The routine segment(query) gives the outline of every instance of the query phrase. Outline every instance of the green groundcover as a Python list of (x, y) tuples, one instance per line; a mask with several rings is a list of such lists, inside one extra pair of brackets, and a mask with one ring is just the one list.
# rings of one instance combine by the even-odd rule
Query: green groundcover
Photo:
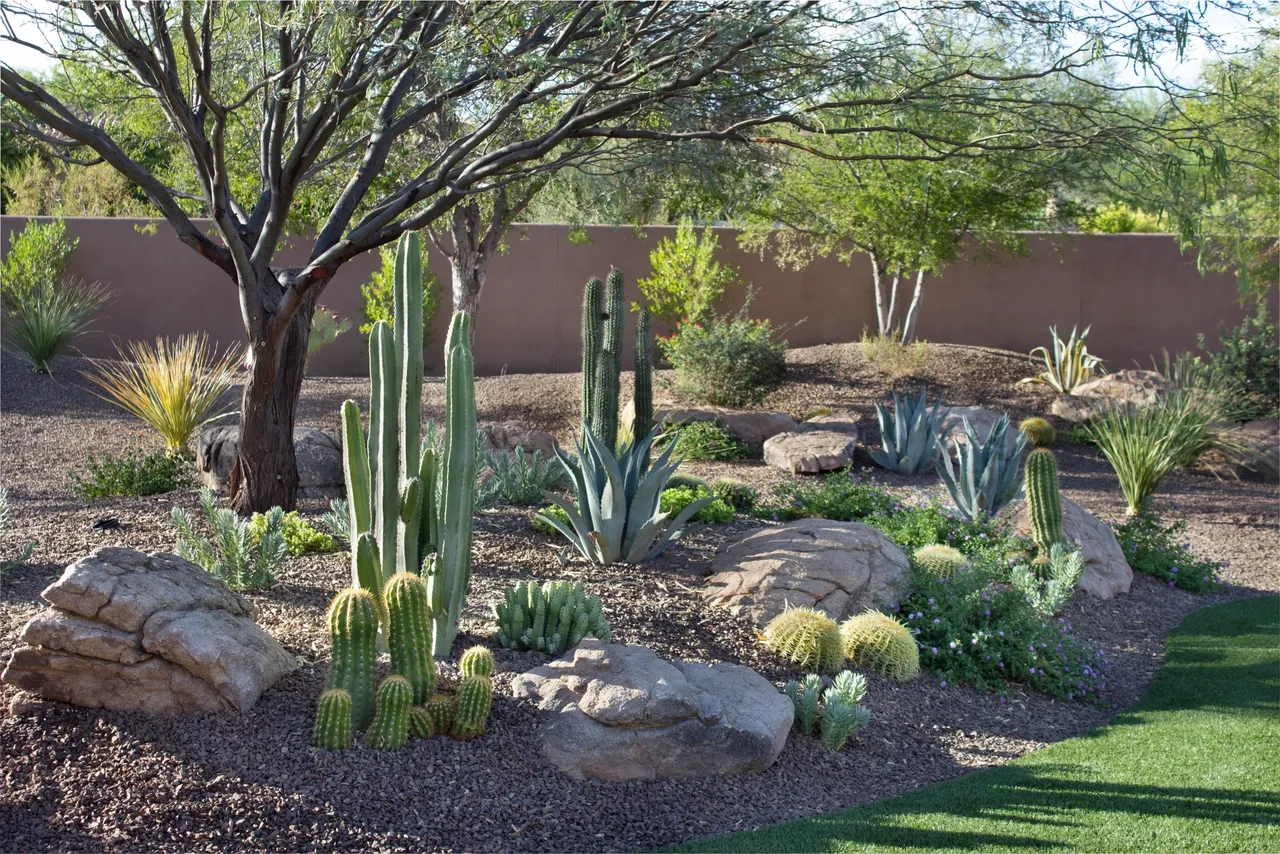
[(1096, 730), (1001, 766), (884, 801), (753, 831), (699, 841), (669, 850), (733, 852), (814, 851), (1001, 851), (1006, 850), (1280, 852), (1280, 598), (1272, 596), (1205, 608), (1187, 618), (1171, 637), (1161, 675), (1138, 706)]

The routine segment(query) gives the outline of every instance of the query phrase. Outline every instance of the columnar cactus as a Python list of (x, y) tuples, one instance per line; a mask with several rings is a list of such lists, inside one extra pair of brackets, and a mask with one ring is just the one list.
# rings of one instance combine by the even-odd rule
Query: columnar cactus
[(434, 694), (422, 707), (430, 719), (432, 735), (439, 735), (449, 733), (452, 729), (456, 713), (456, 707), (454, 698), (445, 694)]
[(653, 427), (652, 364), (653, 338), (651, 328), (651, 315), (649, 309), (641, 308), (637, 314), (634, 359), (634, 418), (632, 428), (633, 443), (638, 442), (649, 434)]
[(338, 593), (331, 604), (328, 615), (332, 647), (332, 651), (327, 688), (344, 690), (350, 695), (352, 707), (352, 726), (355, 731), (364, 731), (374, 716), (374, 689), (379, 617), (376, 600), (367, 590), (347, 589)]
[(463, 676), (459, 685), (456, 701), (456, 709), (453, 730), (454, 737), (465, 740), (483, 735), (492, 700), (492, 683), (488, 677), (480, 675)]
[(407, 679), (397, 674), (393, 674), (385, 679), (378, 688), (376, 714), (365, 736), (365, 741), (368, 746), (375, 749), (396, 749), (404, 746), (408, 738), (408, 717), (412, 702), (413, 688)]
[(619, 397), (620, 392), (621, 354), (625, 313), (625, 304), (622, 273), (614, 269), (608, 276), (605, 287), (604, 324), (600, 351), (595, 365), (596, 375), (596, 387), (594, 391), (592, 417), (592, 431), (607, 449), (614, 450), (617, 445)]
[(1059, 492), (1056, 459), (1053, 453), (1046, 448), (1037, 448), (1029, 454), (1026, 461), (1025, 478), (1026, 500), (1032, 540), (1041, 551), (1047, 550), (1053, 545), (1062, 541), (1062, 512)]
[(406, 677), (413, 689), (413, 704), (421, 704), (433, 693), (436, 681), (436, 667), (431, 652), (431, 613), (428, 607), (426, 586), (420, 577), (409, 573), (399, 573), (391, 578), (385, 587), (384, 596), (390, 630), (389, 642), (392, 672)]
[(424, 706), (412, 706), (408, 711), (407, 724), (409, 738), (422, 739), (429, 738), (437, 734), (434, 730), (433, 720), (430, 714)]
[(462, 677), (473, 676), (480, 676), (491, 677), (495, 668), (494, 658), (492, 652), (484, 646), (477, 645), (466, 649), (459, 660), (459, 671)]
[(582, 424), (592, 424), (597, 384), (597, 365), (603, 338), (603, 317), (604, 305), (603, 301), (604, 283), (598, 278), (591, 278), (584, 287), (584, 301), (582, 315), (582, 366), (580, 407)]
[(313, 747), (326, 750), (340, 750), (349, 748), (352, 743), (352, 699), (350, 693), (341, 689), (331, 689), (322, 693), (318, 703), (316, 718), (311, 741)]
[(586, 596), (581, 582), (549, 581), (540, 586), (535, 583), (522, 581), (505, 591), (504, 602), (494, 606), (499, 642), (506, 649), (530, 649), (557, 655), (577, 645), (585, 637), (595, 637), (607, 643), (611, 641), (611, 627), (603, 617), (601, 600), (595, 596)]
[[(624, 281), (620, 271), (613, 270), (605, 284), (594, 278), (588, 282), (584, 292), (582, 346), (582, 423), (611, 452), (617, 451), (620, 386), (625, 317)], [(652, 392), (652, 360), (653, 344), (650, 312), (641, 308), (637, 317), (635, 352), (634, 396), (635, 414), (630, 439), (635, 445), (650, 433), (653, 425)]]

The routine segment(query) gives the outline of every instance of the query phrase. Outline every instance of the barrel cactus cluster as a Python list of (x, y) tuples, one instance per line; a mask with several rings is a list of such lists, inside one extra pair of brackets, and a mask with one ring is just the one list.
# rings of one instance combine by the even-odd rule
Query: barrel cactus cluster
[(550, 581), (540, 585), (524, 580), (505, 590), (503, 602), (494, 606), (498, 640), (505, 649), (534, 650), (556, 656), (574, 647), (585, 637), (593, 637), (607, 643), (612, 639), (611, 627), (602, 612), (602, 603), (599, 597), (586, 595), (581, 582)]

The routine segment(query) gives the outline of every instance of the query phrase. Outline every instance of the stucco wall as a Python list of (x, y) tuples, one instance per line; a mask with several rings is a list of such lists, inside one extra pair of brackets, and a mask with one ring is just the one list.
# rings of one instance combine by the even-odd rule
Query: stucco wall
[[(971, 344), (1025, 351), (1047, 342), (1051, 323), (1064, 335), (1073, 325), (1092, 326), (1089, 347), (1115, 369), (1148, 363), (1154, 354), (1192, 349), (1201, 331), (1215, 341), (1218, 323), (1236, 324), (1242, 315), (1231, 275), (1199, 275), (1192, 256), (1180, 254), (1173, 237), (1165, 235), (1029, 236), (1030, 255), (994, 262), (959, 263), (928, 282), (917, 333), (930, 341)], [(617, 266), (627, 274), (630, 300), (639, 297), (633, 282), (649, 273), (648, 253), (670, 228), (589, 227), (590, 243), (574, 244), (565, 225), (520, 226), (509, 235), (510, 250), (492, 263), (476, 329), (476, 367), (479, 374), (577, 371), (582, 283)], [(74, 345), (87, 356), (112, 355), (111, 338), (134, 340), (203, 330), (223, 344), (244, 339), (235, 288), (227, 276), (179, 242), (163, 221), (154, 235), (139, 231), (147, 220), (75, 218), (67, 220), (68, 233), (80, 239), (71, 272), (111, 287), (113, 300)], [(758, 291), (751, 313), (785, 327), (792, 347), (854, 340), (875, 321), (869, 264), (860, 258), (850, 267), (822, 259), (799, 272), (779, 269), (773, 262), (739, 250), (732, 229), (721, 229), (722, 261), (737, 266)], [(378, 265), (372, 252), (342, 267), (320, 301), (353, 321), (353, 330), (313, 357), (312, 374), (359, 375), (368, 371), (362, 338), (356, 333), (362, 301), (358, 288)], [(5, 216), (0, 224), (2, 251), (27, 218)], [(279, 263), (302, 263), (307, 244), (297, 239), (278, 256)], [(428, 362), (438, 366), (447, 312), (441, 312)], [(448, 291), (448, 264), (434, 253), (429, 263)], [(726, 307), (737, 307), (741, 293), (726, 300)]]

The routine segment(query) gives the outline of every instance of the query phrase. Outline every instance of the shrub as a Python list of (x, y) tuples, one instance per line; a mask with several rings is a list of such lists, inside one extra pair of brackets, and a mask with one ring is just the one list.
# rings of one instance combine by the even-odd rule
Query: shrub
[(537, 650), (554, 656), (574, 647), (585, 637), (593, 637), (607, 643), (612, 641), (611, 627), (602, 612), (602, 603), (599, 597), (586, 595), (581, 582), (549, 581), (540, 586), (532, 582), (522, 581), (505, 590), (503, 602), (494, 606), (498, 640), (505, 649)]
[[(316, 552), (325, 553), (334, 551), (336, 547), (335, 538), (320, 531), (299, 515), (298, 511), (291, 511), (284, 514), (282, 521), (282, 533), (288, 554), (295, 556)], [(250, 531), (253, 542), (259, 542), (266, 531), (270, 514), (254, 513), (250, 520)]]
[[(381, 321), (394, 324), (394, 270), (398, 243), (390, 243), (382, 246), (380, 250), (381, 268), (374, 272), (369, 282), (361, 286), (361, 293), (365, 300), (363, 312), (366, 322), (358, 327), (358, 331), (363, 335), (368, 335), (376, 322)], [(441, 304), (442, 292), (437, 278), (424, 262), (422, 266), (423, 296), (423, 350), (429, 349), (433, 336), (433, 319)]]
[(557, 486), (563, 481), (564, 470), (557, 459), (544, 459), (541, 451), (526, 453), (523, 448), (518, 447), (510, 452), (485, 452), (485, 461), (490, 473), (485, 489), (504, 501), (517, 504), (536, 504), (542, 500), (545, 492)]
[(715, 495), (708, 489), (701, 487), (669, 487), (661, 493), (660, 510), (672, 516), (679, 514), (685, 507), (694, 502), (706, 498), (713, 499), (688, 519), (692, 523), (726, 523), (732, 521), (734, 511), (732, 507)]
[(707, 421), (698, 421), (681, 424), (669, 424), (664, 426), (664, 432), (656, 443), (660, 448), (672, 443), (675, 456), (688, 460), (733, 461), (751, 456), (749, 450), (723, 423)]
[(1088, 233), (1156, 233), (1169, 230), (1161, 227), (1160, 219), (1158, 215), (1148, 213), (1140, 208), (1132, 208), (1121, 201), (1103, 205), (1088, 215), (1080, 218), (1077, 223), (1080, 231)]
[(874, 514), (887, 511), (897, 505), (897, 500), (878, 485), (875, 477), (846, 470), (829, 474), (822, 479), (796, 478), (776, 484), (769, 500), (759, 508), (758, 514), (780, 521), (790, 521), (802, 518), (821, 518), (842, 521), (862, 520)]
[(966, 520), (932, 497), (926, 504), (897, 506), (888, 511), (867, 516), (863, 521), (879, 529), (907, 553), (911, 554), (924, 545), (939, 544), (953, 547), (972, 560), (980, 560), (1003, 564), (1010, 553), (1026, 551), (1030, 546), (1029, 539), (1011, 535), (1008, 520), (1002, 519)]
[(920, 666), (919, 653), (915, 640), (910, 630), (895, 618), (871, 609), (850, 618), (841, 625), (840, 632), (845, 656), (857, 666), (872, 670), (895, 681), (906, 682), (918, 676)]
[(1010, 582), (1014, 589), (1021, 593), (1038, 617), (1046, 619), (1057, 613), (1071, 598), (1084, 567), (1084, 559), (1081, 551), (1067, 552), (1061, 543), (1055, 543), (1036, 560), (1041, 566), (1016, 565), (1010, 572)]
[(1039, 355), (1046, 369), (1038, 375), (1022, 379), (1019, 383), (1038, 383), (1048, 385), (1058, 392), (1069, 394), (1089, 380), (1104, 367), (1101, 359), (1088, 353), (1086, 343), (1089, 327), (1077, 336), (1077, 330), (1074, 326), (1068, 340), (1064, 342), (1057, 336), (1056, 327), (1051, 326), (1050, 331), (1053, 341), (1053, 353), (1043, 347), (1034, 348), (1029, 354), (1033, 359)]
[(80, 331), (108, 300), (108, 292), (97, 284), (90, 284), (78, 279), (65, 279), (55, 287), (38, 290), (5, 307), (5, 331), (9, 346), (27, 358), (37, 370), (47, 374), (51, 373), (51, 363), (65, 348), (75, 334)]
[(709, 485), (712, 493), (735, 511), (748, 513), (754, 510), (759, 499), (758, 492), (746, 483), (738, 480), (727, 478), (718, 478)]
[(941, 399), (930, 410), (923, 390), (917, 398), (901, 396), (894, 390), (892, 415), (885, 405), (877, 404), (877, 416), (882, 448), (869, 453), (874, 461), (885, 468), (906, 475), (922, 474), (932, 467), (941, 447)]
[(1237, 403), (1241, 406), (1238, 416), (1242, 421), (1274, 417), (1280, 412), (1280, 331), (1271, 318), (1266, 301), (1260, 301), (1255, 315), (1244, 319), (1239, 326), (1231, 329), (1220, 329), (1220, 350), (1208, 351), (1204, 335), (1199, 336), (1198, 347), (1207, 353), (1207, 360), (1212, 369), (1240, 394)]
[(235, 382), (235, 372), (241, 358), (239, 347), (232, 347), (220, 359), (216, 358), (204, 334), (181, 336), (175, 343), (158, 337), (154, 346), (144, 343), (133, 343), (125, 350), (118, 350), (120, 361), (92, 361), (98, 372), (85, 375), (104, 391), (98, 396), (136, 416), (158, 432), (171, 455), (184, 451), (193, 433), (210, 419), (210, 411)]
[(321, 522), (331, 533), (334, 538), (341, 541), (349, 547), (351, 541), (350, 532), (350, 519), (349, 506), (346, 498), (335, 498), (331, 500), (329, 509), (322, 515)]
[(1225, 564), (1197, 556), (1182, 537), (1186, 527), (1185, 522), (1179, 521), (1166, 525), (1158, 512), (1149, 507), (1142, 513), (1112, 525), (1118, 541), (1132, 569), (1155, 577), (1174, 587), (1196, 593), (1210, 592), (1221, 588), (1219, 573)]
[(703, 324), (683, 324), (671, 337), (658, 339), (659, 346), (676, 372), (676, 388), (682, 398), (699, 403), (733, 407), (760, 404), (767, 394), (781, 384), (785, 371), (786, 342), (776, 339), (775, 331), (769, 320), (754, 320), (748, 316), (749, 301), (736, 315), (717, 316)]
[[(10, 514), (7, 491), (4, 487), (0, 485), (0, 543), (4, 543), (10, 520)], [(28, 542), (18, 552), (15, 557), (9, 560), (0, 560), (0, 576), (15, 566), (24, 563), (30, 556), (34, 548), (34, 543)]]
[(544, 518), (548, 516), (557, 519), (568, 526), (569, 518), (567, 511), (557, 505), (548, 505), (530, 514), (530, 524), (536, 532), (548, 535), (558, 534), (558, 529)]
[[(690, 220), (686, 219), (679, 224), (674, 239), (663, 238), (650, 253), (651, 276), (636, 282), (652, 314), (672, 327), (687, 323), (705, 323), (713, 320), (715, 307), (727, 288), (739, 284), (738, 270), (715, 261), (715, 254), (719, 247), (718, 237), (712, 229), (704, 228), (698, 236)], [(637, 303), (632, 310), (640, 310)]]
[(73, 492), (84, 501), (116, 496), (138, 497), (165, 493), (188, 485), (193, 481), (191, 462), (180, 456), (172, 456), (157, 450), (144, 456), (137, 452), (130, 452), (120, 456), (105, 454), (98, 456), (91, 453), (82, 471), (71, 475)]
[(78, 245), (79, 239), (69, 240), (66, 235), (65, 221), (59, 218), (44, 224), (30, 220), (19, 234), (14, 235), (11, 231), (10, 247), (0, 264), (0, 298), (7, 309), (25, 302), (38, 293), (51, 292), (63, 281), (72, 256)]
[(316, 306), (312, 318), (307, 348), (308, 357), (312, 356), (321, 349), (334, 342), (336, 338), (348, 331), (352, 325), (349, 318), (341, 318), (337, 312), (330, 309), (321, 303)]
[(1096, 701), (1104, 686), (1105, 653), (1071, 636), (1071, 624), (1060, 618), (1049, 623), (1039, 618), (1022, 595), (1001, 580), (999, 569), (990, 564), (980, 564), (944, 580), (916, 569), (911, 592), (900, 605), (899, 613), (916, 636), (922, 665), (940, 674), (944, 683), (967, 683), (986, 690), (1001, 690), (1006, 682), (1021, 682), (1057, 698)]
[(260, 589), (274, 582), (275, 573), (285, 556), (287, 550), (283, 532), (284, 511), (277, 506), (267, 513), (261, 535), (255, 539), (249, 522), (239, 518), (231, 508), (218, 506), (215, 494), (206, 487), (200, 490), (200, 506), (212, 538), (205, 537), (197, 533), (190, 517), (181, 507), (174, 506), (170, 515), (177, 530), (177, 555), (189, 560), (215, 575), (234, 590)]
[(1067, 436), (1069, 442), (1074, 445), (1097, 448), (1097, 444), (1087, 423), (1074, 423), (1069, 430)]
[(844, 656), (839, 626), (829, 615), (812, 608), (789, 608), (770, 620), (765, 629), (764, 644), (766, 648), (807, 671), (819, 673), (833, 673), (840, 669)]
[(872, 337), (865, 326), (860, 341), (861, 352), (865, 360), (895, 380), (917, 376), (923, 371), (928, 359), (928, 342), (920, 338), (907, 344), (902, 343), (900, 331), (896, 329), (888, 333), (878, 333)]

